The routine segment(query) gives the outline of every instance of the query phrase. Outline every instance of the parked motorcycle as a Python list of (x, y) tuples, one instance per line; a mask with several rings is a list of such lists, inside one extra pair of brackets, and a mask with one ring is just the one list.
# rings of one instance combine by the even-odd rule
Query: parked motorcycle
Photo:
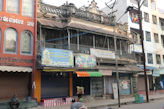
[(74, 98), (72, 101), (71, 109), (87, 109), (87, 105), (86, 107), (85, 104), (81, 102), (75, 102)]

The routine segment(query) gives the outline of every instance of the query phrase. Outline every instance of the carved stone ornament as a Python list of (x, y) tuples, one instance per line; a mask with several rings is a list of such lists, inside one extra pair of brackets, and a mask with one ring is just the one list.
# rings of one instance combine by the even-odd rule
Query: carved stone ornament
[(99, 14), (97, 3), (96, 4), (95, 0), (93, 0), (89, 6), (88, 9), (88, 11), (92, 13)]

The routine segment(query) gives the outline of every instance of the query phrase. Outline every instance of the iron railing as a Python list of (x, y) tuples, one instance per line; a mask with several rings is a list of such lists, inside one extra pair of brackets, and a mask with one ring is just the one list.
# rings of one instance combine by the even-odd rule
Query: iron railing
[[(81, 53), (90, 54), (90, 48), (93, 48), (98, 49), (111, 51), (115, 52), (113, 47), (113, 49), (112, 49), (100, 47), (95, 47), (87, 45), (80, 45), (74, 44), (70, 44), (70, 50), (71, 50), (75, 53)], [(45, 43), (44, 47), (43, 45), (39, 45), (41, 44), (38, 40), (37, 49), (37, 53), (40, 54), (41, 54), (41, 50), (43, 47), (47, 48), (51, 48), (64, 49), (68, 49), (68, 44), (59, 44), (49, 43)], [(121, 58), (134, 59), (135, 60), (134, 54), (127, 52), (129, 51), (123, 50), (117, 50), (116, 55), (118, 55), (119, 58)]]

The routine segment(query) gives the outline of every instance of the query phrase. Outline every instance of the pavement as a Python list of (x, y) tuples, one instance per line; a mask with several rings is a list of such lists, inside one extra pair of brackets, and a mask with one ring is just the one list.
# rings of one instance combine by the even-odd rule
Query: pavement
[[(135, 104), (122, 105), (120, 106), (122, 107), (118, 108), (118, 106), (112, 106), (112, 109), (159, 109), (164, 109), (164, 101), (163, 103), (164, 100), (162, 99), (158, 100), (150, 101), (149, 103)], [(110, 109), (107, 107), (103, 107), (101, 108), (96, 108), (99, 109)]]
[[(88, 108), (89, 109), (95, 109), (99, 107), (111, 106), (118, 105), (118, 99), (102, 99), (96, 100), (94, 99), (86, 102), (84, 102), (85, 104)], [(70, 109), (70, 106), (72, 105), (61, 105), (63, 106), (50, 107), (46, 107), (40, 106), (33, 108), (30, 109)], [(151, 100), (164, 99), (164, 93), (156, 92), (154, 93), (152, 95), (152, 92), (149, 96), (150, 101)], [(121, 98), (120, 103), (121, 101), (121, 105), (126, 104), (135, 103), (135, 98), (131, 96), (132, 97)], [(144, 98), (145, 102), (146, 101), (146, 97), (144, 93), (143, 92)]]

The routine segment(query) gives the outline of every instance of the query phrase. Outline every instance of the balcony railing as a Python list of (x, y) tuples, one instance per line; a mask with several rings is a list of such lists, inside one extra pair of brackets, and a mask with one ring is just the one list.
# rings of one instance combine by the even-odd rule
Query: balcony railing
[[(90, 48), (94, 48), (93, 46), (84, 45), (70, 44), (70, 50), (71, 50), (75, 53), (81, 53), (90, 54)], [(41, 49), (45, 47), (46, 48), (51, 48), (64, 49), (68, 49), (68, 44), (59, 44), (49, 43), (45, 43), (44, 47), (43, 45), (38, 45), (41, 44), (38, 40), (37, 52), (39, 56), (40, 54), (41, 56)], [(119, 58), (124, 58), (131, 59), (135, 60), (134, 55), (128, 52), (129, 51), (121, 50), (117, 50), (117, 51), (116, 55), (117, 54)], [(105, 50), (114, 51), (114, 47), (113, 49), (109, 49), (104, 47), (105, 48), (101, 47), (94, 47), (96, 48), (94, 49), (98, 49)]]
[(137, 61), (138, 66), (139, 65), (143, 65), (143, 61)]

